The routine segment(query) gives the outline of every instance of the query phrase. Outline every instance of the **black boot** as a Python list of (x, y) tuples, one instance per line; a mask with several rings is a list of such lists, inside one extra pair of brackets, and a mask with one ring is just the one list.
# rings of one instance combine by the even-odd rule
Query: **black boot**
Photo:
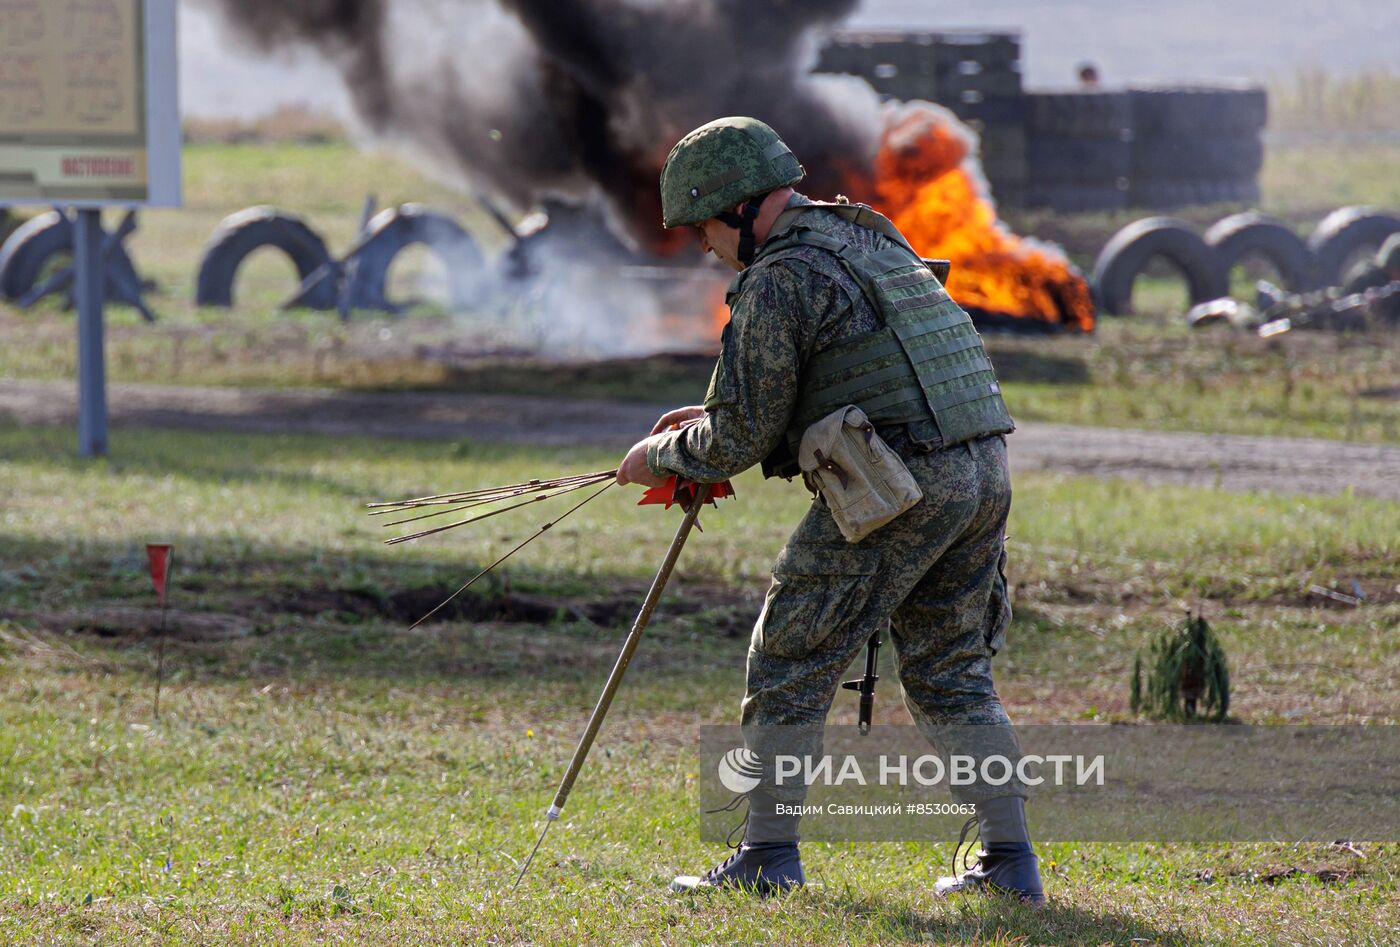
[(738, 849), (725, 860), (701, 876), (678, 875), (670, 885), (673, 891), (688, 891), (700, 888), (725, 887), (739, 888), (762, 896), (783, 893), (806, 883), (799, 853), (797, 827), (800, 816), (778, 815), (775, 811), (776, 800), (759, 789), (749, 794), (749, 810), (745, 824), (745, 836)]
[[(1013, 894), (1029, 904), (1040, 905), (1046, 903), (1038, 869), (1038, 863), (1030, 841), (1024, 813), (1024, 801), (1019, 797), (1002, 797), (977, 804), (978, 815), (964, 826), (955, 852), (953, 865), (954, 875), (939, 878), (935, 885), (935, 893), (942, 896), (973, 890)], [(975, 824), (985, 848), (979, 852), (977, 862), (959, 873), (957, 862), (967, 833)]]
[(763, 896), (782, 893), (803, 885), (805, 880), (797, 843), (751, 844), (746, 841), (727, 859), (701, 876), (677, 876), (670, 885), (673, 891), (687, 891), (707, 887), (734, 887)]

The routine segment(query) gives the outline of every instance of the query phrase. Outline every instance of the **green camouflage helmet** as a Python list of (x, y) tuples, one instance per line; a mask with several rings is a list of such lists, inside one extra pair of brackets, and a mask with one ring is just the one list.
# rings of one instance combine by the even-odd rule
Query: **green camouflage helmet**
[(1391, 235), (1382, 245), (1377, 255), (1376, 262), (1378, 266), (1387, 271), (1400, 270), (1400, 232)]
[(699, 223), (731, 209), (748, 198), (800, 181), (805, 173), (797, 159), (773, 129), (759, 120), (748, 117), (726, 117), (703, 125), (683, 137), (671, 151), (662, 170), (660, 181), (664, 227), (669, 228)]

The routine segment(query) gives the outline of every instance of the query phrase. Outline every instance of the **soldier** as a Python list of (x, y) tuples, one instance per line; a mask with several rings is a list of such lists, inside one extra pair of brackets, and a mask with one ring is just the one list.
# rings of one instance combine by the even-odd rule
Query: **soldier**
[[(660, 175), (665, 227), (693, 226), (705, 250), (739, 272), (727, 295), (731, 317), (704, 404), (669, 411), (624, 458), (617, 477), (620, 484), (661, 485), (672, 473), (699, 482), (720, 482), (758, 463), (766, 476), (794, 477), (799, 443), (808, 426), (848, 404), (860, 407), (916, 480), (924, 499), (859, 542), (848, 542), (819, 495), (773, 565), (773, 580), (750, 644), (742, 721), (751, 750), (771, 727), (807, 728), (818, 739), (840, 677), (873, 632), (890, 627), (908, 709), (925, 735), (950, 734), (963, 724), (979, 724), (980, 743), (1016, 752), (1011, 724), (992, 684), (991, 661), (1011, 620), (1004, 575), (1004, 538), (1011, 494), (1004, 435), (1014, 428), (979, 337), (969, 319), (889, 221), (862, 205), (815, 203), (792, 189), (805, 175), (797, 159), (770, 127), (750, 117), (712, 121), (685, 136), (672, 150)], [(984, 851), (973, 870), (937, 882), (940, 894), (971, 888), (1008, 891), (1036, 904), (1045, 900), (1024, 816), (1024, 787), (1014, 781), (1001, 787), (972, 786), (961, 800), (974, 802)], [(679, 877), (673, 887), (731, 885), (770, 894), (803, 884), (796, 816), (779, 814), (774, 803), (799, 801), (804, 790), (769, 783), (751, 792), (744, 841), (732, 856), (700, 878)]]

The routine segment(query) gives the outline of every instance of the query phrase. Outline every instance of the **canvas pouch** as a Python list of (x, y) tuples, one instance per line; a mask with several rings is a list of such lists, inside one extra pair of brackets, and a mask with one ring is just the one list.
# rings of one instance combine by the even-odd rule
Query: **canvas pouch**
[(921, 489), (900, 457), (883, 441), (863, 411), (857, 406), (847, 405), (812, 424), (804, 433), (799, 445), (799, 466), (809, 487), (822, 495), (846, 541), (856, 543), (916, 505), (923, 497)]

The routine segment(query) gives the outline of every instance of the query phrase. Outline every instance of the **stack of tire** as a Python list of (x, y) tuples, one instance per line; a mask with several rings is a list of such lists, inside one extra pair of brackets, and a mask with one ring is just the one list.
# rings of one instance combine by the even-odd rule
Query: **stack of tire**
[(1267, 93), (1259, 87), (1211, 88), (1134, 89), (1129, 92), (1133, 131), (1129, 177), (1131, 184), (1128, 200), (1130, 206), (1157, 209), (1221, 203), (1256, 203), (1259, 199), (1258, 176), (1264, 160), (1263, 130), (1267, 121)]
[(1026, 207), (1047, 208), (1065, 212), (1091, 212), (1120, 210), (1126, 208), (1133, 154), (1133, 103), (1129, 93), (1041, 93), (1027, 95), (1027, 166)]
[(1026, 117), (1028, 110), (1027, 98), (1020, 95), (992, 97), (976, 103), (964, 104), (956, 110), (959, 117), (978, 135), (981, 168), (998, 206), (1025, 207), (1028, 172)]
[(884, 97), (906, 100), (925, 100), (940, 103), (962, 116), (962, 106), (973, 105), (993, 98), (1020, 97), (1022, 90), (1020, 36), (1013, 32), (964, 32), (940, 33), (879, 30), (841, 30), (830, 36), (819, 51), (816, 72), (859, 75)]

